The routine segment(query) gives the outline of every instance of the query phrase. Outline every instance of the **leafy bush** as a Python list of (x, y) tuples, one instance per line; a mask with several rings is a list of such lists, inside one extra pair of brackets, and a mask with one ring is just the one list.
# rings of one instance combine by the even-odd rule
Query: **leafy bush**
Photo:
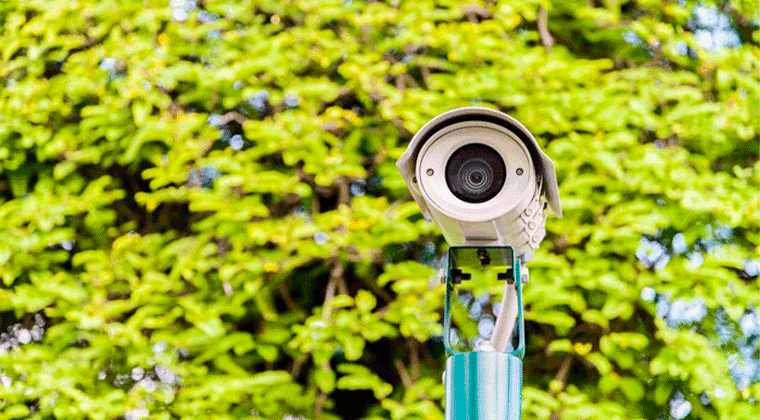
[[(756, 264), (760, 239), (760, 119), (760, 38), (754, 1), (720, 2), (719, 24), (736, 38), (732, 48), (705, 49), (702, 23), (692, 1), (490, 1), (467, 4), (452, 0), (387, 1), (316, 0), (270, 1), (9, 1), (0, 4), (0, 83), (0, 316), (0, 419), (254, 418), (442, 419), (444, 353), (440, 340), (443, 291), (428, 284), (446, 247), (434, 225), (423, 221), (394, 166), (412, 135), (427, 119), (456, 106), (475, 104), (501, 109), (525, 123), (556, 163), (565, 218), (549, 220), (547, 241), (531, 263), (532, 281), (525, 287), (528, 326), (524, 400), (524, 418), (617, 419), (680, 417), (687, 402), (691, 418), (756, 419), (760, 387), (756, 381), (734, 383), (728, 369), (740, 360), (757, 361), (757, 333), (749, 336), (750, 353), (739, 358), (731, 332), (760, 302)], [(657, 312), (670, 299), (702, 299), (708, 317), (679, 327)]]

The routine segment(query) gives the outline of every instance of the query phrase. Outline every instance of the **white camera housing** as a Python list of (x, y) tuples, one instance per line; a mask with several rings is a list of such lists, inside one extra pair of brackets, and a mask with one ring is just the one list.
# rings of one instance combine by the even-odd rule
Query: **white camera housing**
[[(510, 245), (524, 264), (530, 259), (545, 235), (546, 204), (561, 218), (561, 210), (554, 163), (540, 148), (531, 133), (515, 119), (497, 110), (478, 107), (466, 107), (447, 111), (428, 122), (415, 134), (404, 154), (397, 160), (397, 165), (413, 197), (420, 207), (425, 218), (437, 223), (449, 245)], [(449, 181), (467, 183), (467, 178), (446, 178), (454, 172), (446, 170), (452, 158), (463, 146), (482, 145), (480, 151), (487, 150), (493, 163), (493, 151), (501, 158), (505, 175), (501, 177), (503, 184), (499, 189), (497, 184), (483, 200), (464, 199), (452, 190), (462, 191), (460, 187), (452, 187)], [(481, 171), (481, 175), (471, 178), (483, 184), (489, 175)], [(476, 156), (478, 152), (471, 149), (469, 156)], [(488, 173), (494, 178), (493, 174), (502, 170), (498, 169)], [(479, 158), (473, 160), (485, 161)]]

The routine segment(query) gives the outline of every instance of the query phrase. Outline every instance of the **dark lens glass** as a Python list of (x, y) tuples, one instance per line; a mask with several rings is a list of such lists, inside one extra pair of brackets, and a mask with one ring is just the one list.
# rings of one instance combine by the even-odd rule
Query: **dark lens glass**
[(505, 183), (506, 173), (506, 168), (503, 160), (495, 150), (488, 146), (481, 144), (471, 144), (462, 147), (454, 152), (447, 163), (446, 170), (446, 181), (449, 188), (456, 197), (464, 201), (472, 203), (479, 203), (487, 201), (496, 196)]

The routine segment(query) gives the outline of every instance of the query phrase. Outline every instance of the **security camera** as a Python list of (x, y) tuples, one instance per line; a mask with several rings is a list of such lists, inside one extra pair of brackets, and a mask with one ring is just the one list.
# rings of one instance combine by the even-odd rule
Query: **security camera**
[(541, 149), (531, 133), (515, 119), (499, 111), (480, 107), (466, 107), (447, 111), (428, 122), (414, 135), (407, 149), (396, 163), (413, 197), (420, 207), (425, 219), (436, 222), (449, 245), (510, 245), (523, 264), (530, 259), (544, 237), (547, 205), (560, 217), (561, 213), (554, 163)]
[[(428, 122), (414, 135), (407, 149), (396, 163), (413, 197), (420, 207), (425, 218), (436, 223), (451, 246), (511, 246), (521, 265), (529, 261), (545, 235), (546, 207), (550, 207), (557, 216), (561, 216), (558, 188), (553, 161), (543, 152), (530, 132), (515, 119), (499, 111), (478, 107), (466, 107), (447, 111)], [(518, 302), (516, 285), (506, 283), (499, 312), (491, 339), (482, 343), (479, 349), (503, 352), (507, 347), (516, 323)], [(521, 268), (520, 283), (528, 280), (528, 268)]]

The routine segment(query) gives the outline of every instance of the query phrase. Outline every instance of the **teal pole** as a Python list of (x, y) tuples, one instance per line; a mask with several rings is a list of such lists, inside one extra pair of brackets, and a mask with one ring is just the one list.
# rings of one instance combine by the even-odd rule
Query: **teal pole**
[(447, 359), (445, 381), (446, 395), (445, 420), (520, 420), (522, 401), (522, 360), (510, 353), (473, 351), (455, 354)]

